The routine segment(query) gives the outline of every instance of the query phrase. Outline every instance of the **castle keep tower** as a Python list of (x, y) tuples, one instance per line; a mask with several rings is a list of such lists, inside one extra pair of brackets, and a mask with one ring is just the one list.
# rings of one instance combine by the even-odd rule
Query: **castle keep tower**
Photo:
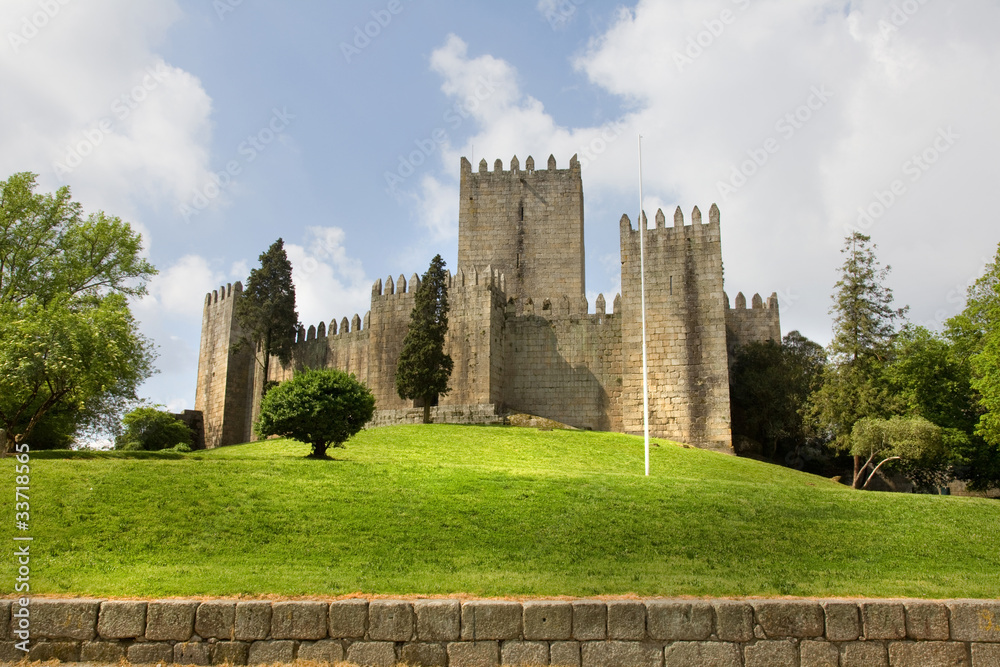
[(585, 294), (583, 192), (580, 164), (575, 155), (571, 158), (569, 169), (558, 170), (554, 156), (549, 156), (547, 169), (536, 171), (533, 158), (528, 156), (523, 171), (516, 156), (511, 160), (510, 171), (504, 171), (501, 160), (495, 160), (493, 172), (488, 171), (486, 160), (481, 160), (476, 174), (467, 158), (461, 159), (458, 266), (466, 271), (490, 265), (505, 276), (507, 296), (514, 299), (565, 296), (573, 300), (573, 307), (578, 309)]

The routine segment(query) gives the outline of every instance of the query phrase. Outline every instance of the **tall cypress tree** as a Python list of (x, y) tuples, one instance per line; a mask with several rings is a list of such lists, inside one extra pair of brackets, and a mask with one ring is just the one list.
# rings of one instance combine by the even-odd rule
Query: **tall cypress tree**
[(448, 326), (448, 310), (447, 283), (444, 269), (445, 261), (436, 254), (415, 293), (414, 304), (408, 329), (398, 363), (395, 378), (397, 392), (401, 399), (422, 399), (424, 411), (423, 423), (430, 423), (430, 405), (437, 396), (446, 395), (450, 389), (448, 383), (453, 367), (451, 356), (444, 353), (444, 341)]
[(299, 322), (295, 304), (295, 291), (292, 279), (292, 267), (283, 246), (283, 241), (280, 237), (266, 252), (260, 255), (261, 266), (252, 270), (246, 284), (242, 298), (237, 301), (235, 308), (235, 317), (242, 330), (242, 337), (232, 346), (237, 350), (249, 345), (253, 350), (262, 352), (258, 359), (264, 378), (264, 393), (268, 387), (267, 380), (271, 356), (276, 356), (284, 365), (289, 362)]

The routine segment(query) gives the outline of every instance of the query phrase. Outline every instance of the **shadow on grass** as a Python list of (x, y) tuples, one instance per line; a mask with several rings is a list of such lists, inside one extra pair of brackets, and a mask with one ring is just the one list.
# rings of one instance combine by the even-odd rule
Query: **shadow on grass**
[[(178, 460), (190, 458), (189, 454), (174, 452), (128, 451), (67, 450), (44, 450), (31, 452), (31, 459), (50, 459), (65, 460), (78, 459), (83, 460), (106, 459), (160, 460)], [(195, 455), (199, 452), (191, 452)]]

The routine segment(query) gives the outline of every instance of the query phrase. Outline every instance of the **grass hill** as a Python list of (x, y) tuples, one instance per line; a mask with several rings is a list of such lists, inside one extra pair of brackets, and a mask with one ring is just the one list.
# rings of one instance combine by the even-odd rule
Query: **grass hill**
[[(306, 460), (307, 446), (289, 441), (268, 441), (185, 455), (68, 452), (31, 455), (32, 593), (120, 596), (415, 594), (470, 594), (480, 596), (586, 596), (634, 593), (645, 596), (833, 596), (994, 597), (1000, 588), (1000, 502), (982, 499), (859, 492), (822, 478), (762, 463), (659, 442), (651, 454), (652, 476), (643, 477), (642, 439), (618, 434), (440, 425), (379, 428), (359, 433), (332, 461)], [(0, 535), (10, 545), (14, 516), (7, 517)], [(6, 479), (14, 480), (13, 460), (0, 461)], [(6, 577), (0, 593), (11, 594), (12, 578)]]

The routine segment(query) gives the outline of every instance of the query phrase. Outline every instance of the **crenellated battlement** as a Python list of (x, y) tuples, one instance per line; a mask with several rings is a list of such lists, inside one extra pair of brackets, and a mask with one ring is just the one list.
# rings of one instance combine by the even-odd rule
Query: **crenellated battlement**
[[(718, 236), (720, 232), (720, 212), (717, 205), (713, 203), (709, 210), (708, 222), (704, 221), (699, 207), (695, 206), (692, 211), (690, 224), (686, 224), (684, 215), (679, 205), (675, 210), (671, 227), (666, 224), (666, 218), (662, 208), (657, 210), (655, 217), (655, 225), (650, 227), (644, 211), (642, 215), (643, 220), (646, 224), (646, 243), (655, 243), (659, 241), (675, 241), (692, 237), (711, 236)], [(620, 220), (620, 226), (622, 239), (634, 239), (637, 244), (639, 227), (633, 227), (631, 219), (627, 214), (623, 214)]]
[(238, 281), (235, 283), (230, 283), (206, 294), (205, 301), (205, 307), (217, 304), (221, 301), (225, 301), (241, 295), (243, 291), (242, 282)]
[[(751, 301), (751, 309), (756, 310), (778, 310), (778, 300), (777, 293), (774, 291), (765, 303), (758, 292), (754, 294)], [(747, 302), (743, 293), (739, 292), (736, 297), (735, 302), (735, 306), (731, 309), (740, 310), (747, 310)], [(724, 292), (723, 294), (725, 306), (727, 310), (731, 310), (729, 296)]]
[(576, 153), (571, 157), (568, 169), (558, 169), (555, 156), (550, 154), (545, 170), (536, 170), (534, 157), (528, 156), (522, 171), (518, 157), (514, 154), (509, 163), (509, 170), (504, 170), (504, 165), (501, 159), (493, 160), (493, 171), (489, 171), (489, 165), (486, 159), (481, 159), (478, 165), (478, 171), (473, 174), (472, 165), (467, 158), (462, 157), (460, 163), (462, 175), (475, 176), (493, 176), (502, 175), (523, 177), (537, 174), (541, 176), (548, 172), (552, 173), (559, 172), (563, 173), (580, 172), (581, 167)]

